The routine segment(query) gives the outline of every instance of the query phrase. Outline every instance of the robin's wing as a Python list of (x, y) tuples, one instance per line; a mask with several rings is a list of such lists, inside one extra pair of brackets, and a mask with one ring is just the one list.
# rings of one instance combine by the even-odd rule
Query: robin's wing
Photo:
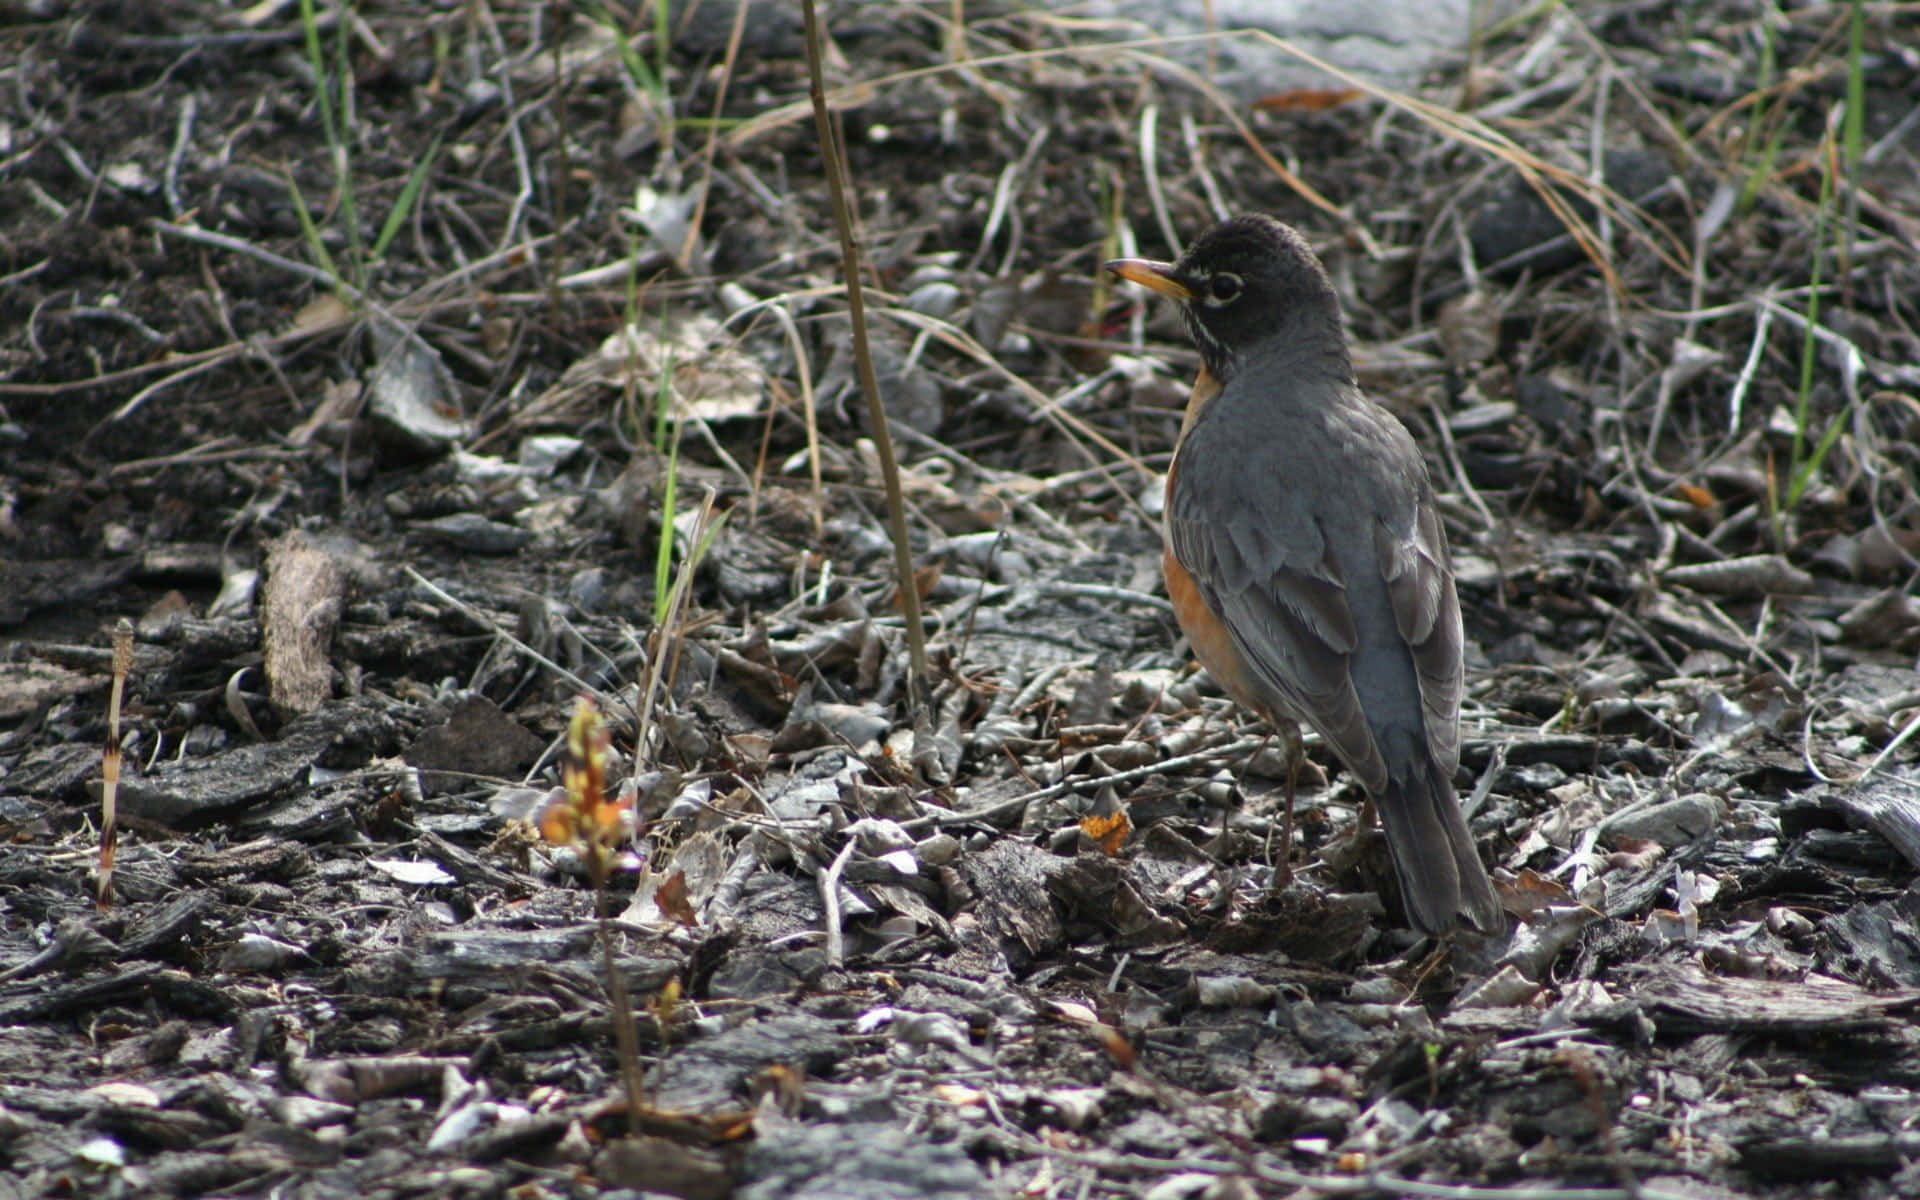
[(1375, 523), (1375, 548), (1382, 578), (1386, 582), (1397, 628), (1411, 651), (1420, 689), (1425, 731), (1431, 755), (1445, 777), (1450, 778), (1458, 765), (1459, 745), (1458, 715), (1463, 692), (1462, 619), (1455, 586), (1448, 564), (1447, 544), (1429, 488), (1422, 486), (1408, 527), (1397, 533), (1383, 520)]
[(1168, 544), (1175, 558), (1193, 576), (1214, 616), (1223, 620), (1248, 676), (1277, 715), (1306, 721), (1372, 793), (1385, 787), (1387, 771), (1360, 704), (1348, 666), (1359, 641), (1339, 562), (1306, 498), (1285, 486), (1273, 463), (1257, 461), (1247, 447), (1217, 435), (1221, 426), (1196, 425), (1184, 447), (1166, 513)]

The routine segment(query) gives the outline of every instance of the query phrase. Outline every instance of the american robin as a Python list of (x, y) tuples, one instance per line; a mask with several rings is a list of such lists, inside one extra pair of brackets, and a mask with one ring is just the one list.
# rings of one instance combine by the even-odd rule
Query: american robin
[(1421, 453), (1401, 422), (1364, 395), (1355, 380), (1337, 296), (1321, 263), (1297, 230), (1256, 214), (1227, 220), (1199, 238), (1175, 264), (1121, 258), (1105, 265), (1120, 277), (1175, 299), (1204, 363), (1189, 400), (1166, 485), (1163, 567), (1170, 596), (1196, 657), (1234, 699), (1290, 734), (1302, 720), (1318, 732), (1379, 810), (1407, 915), (1418, 930), (1437, 936), (1461, 918), (1486, 933), (1504, 930), (1504, 915), (1454, 793), (1463, 675), (1461, 618), (1444, 534)]

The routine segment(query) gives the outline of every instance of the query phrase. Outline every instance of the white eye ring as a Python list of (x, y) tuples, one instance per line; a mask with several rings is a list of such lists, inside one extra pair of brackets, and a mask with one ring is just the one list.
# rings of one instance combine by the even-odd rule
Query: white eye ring
[(1202, 301), (1210, 307), (1221, 307), (1238, 299), (1243, 289), (1243, 281), (1239, 275), (1231, 272), (1222, 272), (1212, 275)]

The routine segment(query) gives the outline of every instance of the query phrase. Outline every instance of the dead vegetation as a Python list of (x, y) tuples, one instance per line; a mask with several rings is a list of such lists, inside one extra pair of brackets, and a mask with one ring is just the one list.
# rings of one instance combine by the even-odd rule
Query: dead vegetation
[[(18, 1194), (643, 1194), (762, 1197), (1396, 1194), (1443, 1183), (1462, 1196), (1911, 1194), (1920, 1150), (1919, 691), (1920, 23), (1911, 5), (1620, 4), (1527, 10), (1405, 90), (1357, 75), (1253, 97), (1216, 89), (1204, 45), (1065, 10), (875, 2), (830, 5), (827, 105), (847, 144), (878, 381), (895, 437), (934, 684), (916, 719), (876, 456), (861, 405), (796, 8), (704, 2), (661, 14), (612, 6), (22, 6), (0, 39), (0, 1150)], [(1310, 784), (1292, 848), (1275, 843), (1280, 758), (1178, 650), (1158, 575), (1158, 492), (1194, 359), (1166, 314), (1115, 294), (1094, 268), (1114, 253), (1155, 253), (1238, 210), (1269, 211), (1310, 231), (1340, 286), (1365, 381), (1421, 439), (1443, 499), (1471, 644), (1462, 787), (1517, 926), (1508, 944), (1416, 946), (1339, 773)], [(636, 828), (612, 881), (612, 968), (633, 999), (643, 1102), (622, 1085), (587, 860), (538, 837), (577, 695), (610, 721), (612, 799)], [(132, 618), (110, 878), (100, 877), (98, 789), (120, 618)]]

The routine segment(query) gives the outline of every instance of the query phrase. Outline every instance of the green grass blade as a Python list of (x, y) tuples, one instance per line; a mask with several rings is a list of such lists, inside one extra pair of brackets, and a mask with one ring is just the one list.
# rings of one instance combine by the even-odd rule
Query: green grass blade
[(653, 0), (655, 65), (653, 75), (658, 90), (663, 93), (668, 73), (669, 41), (669, 7), (666, 0)]
[(681, 439), (681, 422), (674, 414), (673, 378), (675, 365), (666, 334), (665, 318), (663, 313), (659, 343), (666, 353), (655, 395), (654, 449), (667, 456), (667, 471), (662, 493), (662, 534), (655, 565), (655, 621), (656, 627), (665, 620), (671, 606), (673, 523), (677, 514), (678, 456)]
[(336, 29), (333, 78), (337, 87), (338, 139), (333, 148), (333, 153), (342, 220), (345, 224), (348, 247), (348, 266), (354, 287), (364, 289), (364, 247), (359, 224), (352, 158), (352, 133), (355, 123), (354, 89), (349, 36), (353, 6), (343, 0)]
[(656, 557), (654, 587), (654, 624), (657, 629), (665, 622), (671, 606), (672, 568), (677, 498), (677, 471), (679, 442), (677, 426), (668, 452), (667, 469), (662, 491), (661, 510), (661, 535)]
[(409, 175), (408, 181), (387, 217), (372, 248), (371, 257), (377, 261), (382, 259), (416, 203), (441, 146), (442, 138), (437, 133), (427, 152)]
[(1844, 430), (1849, 414), (1847, 409), (1835, 415), (1807, 460), (1801, 467), (1790, 486), (1787, 501), (1789, 508), (1797, 503), (1818, 473), (1829, 452)]
[(634, 50), (629, 39), (616, 20), (604, 5), (595, 3), (588, 8), (588, 18), (603, 26), (613, 37), (623, 66), (629, 76), (640, 89), (651, 96), (658, 97), (662, 91), (661, 82), (643, 57)]
[(300, 0), (299, 12), (304, 44), (309, 66), (315, 81), (325, 137), (329, 145), (337, 144), (338, 140), (333, 102), (328, 86), (328, 79), (318, 26), (318, 17), (313, 0)]
[[(1818, 355), (1818, 323), (1825, 237), (1831, 227), (1835, 188), (1835, 168), (1830, 154), (1821, 154), (1820, 160), (1825, 168), (1820, 172), (1820, 189), (1810, 238), (1812, 249), (1807, 305), (1799, 368), (1792, 447), (1792, 475), (1783, 508), (1790, 512), (1805, 492), (1824, 453), (1824, 448), (1810, 460), (1806, 455), (1806, 433), (1810, 417), (1811, 392)], [(1821, 441), (1823, 447), (1830, 446), (1841, 419), (1837, 418)]]
[[(1863, 154), (1865, 96), (1863, 63), (1864, 53), (1864, 0), (1853, 0), (1850, 24), (1842, 137), (1843, 169), (1847, 181), (1853, 185)], [(1846, 189), (1845, 218), (1840, 250), (1840, 279), (1847, 280), (1852, 248), (1859, 226), (1860, 193), (1857, 184)]]
[(315, 262), (333, 281), (336, 294), (351, 306), (350, 294), (337, 267), (325, 246), (319, 228), (305, 202), (300, 190), (291, 175), (287, 174), (284, 178), (299, 223), (311, 254)]
[(1864, 128), (1864, 0), (1853, 0), (1846, 75), (1846, 107), (1843, 119), (1843, 161), (1850, 172), (1859, 162), (1863, 152)]
[[(1769, 107), (1763, 108), (1757, 101), (1754, 105), (1745, 149), (1751, 152), (1755, 141), (1759, 141), (1759, 153), (1742, 186), (1737, 203), (1737, 210), (1744, 213), (1752, 208), (1761, 190), (1770, 178), (1784, 136), (1786, 95), (1782, 95)], [(1773, 85), (1777, 72), (1776, 52), (1772, 31), (1763, 21), (1760, 26), (1760, 60), (1758, 66), (1756, 92), (1762, 94)]]

